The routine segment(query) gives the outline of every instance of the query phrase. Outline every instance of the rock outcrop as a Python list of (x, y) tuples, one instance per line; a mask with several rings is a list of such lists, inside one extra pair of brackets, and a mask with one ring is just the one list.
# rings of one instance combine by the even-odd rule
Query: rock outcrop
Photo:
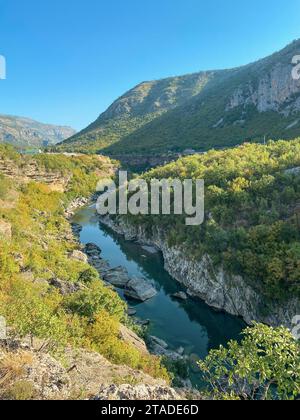
[[(133, 382), (141, 389), (154, 390), (148, 395), (156, 399), (165, 396), (167, 400), (177, 395), (176, 391), (168, 387), (163, 380), (155, 379), (141, 372), (125, 366), (114, 365), (98, 353), (85, 350), (66, 348), (64, 352), (64, 363), (50, 355), (44, 342), (28, 337), (20, 341), (10, 339), (0, 340), (0, 375), (1, 379), (0, 394), (0, 399), (26, 399), (45, 400), (94, 399), (109, 399), (108, 389), (114, 389), (116, 393), (118, 389), (123, 390), (123, 399), (131, 399), (133, 394), (130, 390), (130, 385), (121, 385)], [(138, 394), (142, 396), (148, 394)]]
[(128, 238), (137, 240), (143, 245), (147, 244), (159, 248), (163, 253), (165, 268), (172, 277), (184, 285), (187, 289), (189, 295), (200, 298), (210, 306), (216, 309), (221, 310), (233, 315), (242, 317), (249, 325), (254, 321), (261, 322), (273, 326), (277, 326), (281, 325), (291, 328), (293, 324), (292, 320), (296, 315), (300, 313), (300, 301), (296, 298), (292, 298), (288, 301), (282, 302), (265, 298), (245, 281), (242, 277), (228, 274), (222, 266), (215, 267), (209, 255), (204, 255), (201, 260), (192, 260), (185, 253), (183, 249), (176, 247), (169, 247), (163, 233), (154, 228), (151, 237), (145, 232), (142, 226), (128, 225), (121, 219), (117, 223), (108, 218), (104, 218), (100, 220), (109, 226), (117, 232), (124, 235)]
[(184, 399), (182, 395), (177, 392), (173, 389), (168, 387), (158, 386), (150, 386), (145, 384), (141, 385), (131, 385), (125, 384), (123, 385), (118, 385), (102, 386), (99, 391), (96, 397), (92, 398), (95, 400), (130, 400), (134, 401), (139, 400), (157, 400), (155, 401), (164, 400), (171, 400), (175, 401)]
[(271, 70), (260, 77), (256, 83), (250, 81), (245, 85), (240, 87), (235, 91), (230, 99), (227, 109), (228, 110), (241, 106), (246, 107), (253, 104), (259, 112), (265, 112), (269, 111), (280, 112), (287, 116), (300, 110), (300, 99), (299, 94), (300, 88), (300, 84), (299, 80), (295, 80), (291, 77), (292, 69), (291, 62), (282, 63), (278, 62)]

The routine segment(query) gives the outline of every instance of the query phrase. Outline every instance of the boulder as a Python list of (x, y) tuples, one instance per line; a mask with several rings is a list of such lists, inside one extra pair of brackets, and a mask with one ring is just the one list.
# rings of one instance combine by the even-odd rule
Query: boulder
[(132, 345), (141, 352), (145, 354), (149, 354), (148, 350), (145, 343), (143, 339), (141, 338), (135, 333), (130, 329), (123, 325), (120, 325), (120, 329), (119, 333), (122, 340)]
[(135, 316), (137, 312), (134, 308), (130, 308), (130, 306), (127, 311), (128, 316)]
[(173, 401), (187, 399), (173, 389), (166, 386), (150, 386), (145, 384), (135, 385), (129, 385), (125, 384), (121, 385), (114, 385), (105, 385), (101, 386), (98, 394), (90, 399), (98, 401), (105, 400), (109, 401), (116, 400), (129, 400), (134, 401), (138, 400), (163, 401), (168, 400)]
[(165, 348), (154, 342), (152, 342), (152, 343), (150, 346), (151, 353), (158, 356), (163, 356), (174, 361), (185, 360), (185, 357), (176, 352)]
[(102, 251), (100, 247), (93, 243), (87, 243), (85, 246), (85, 252), (90, 256), (100, 256)]
[(116, 287), (121, 288), (125, 288), (129, 282), (130, 278), (126, 269), (122, 267), (116, 267), (118, 268), (111, 269), (105, 273), (103, 277), (105, 281), (109, 282), (111, 284)]
[(151, 321), (148, 319), (144, 320), (136, 320), (136, 324), (143, 327), (146, 326), (150, 325)]
[(81, 251), (77, 250), (75, 250), (70, 254), (70, 258), (74, 260), (80, 261), (81, 262), (86, 263), (88, 262), (88, 258), (86, 254)]
[(156, 344), (157, 344), (165, 349), (169, 348), (168, 347), (168, 344), (163, 340), (155, 336), (150, 336), (150, 340)]
[(65, 296), (76, 292), (79, 290), (80, 290), (80, 285), (69, 282), (63, 281), (57, 278), (54, 278), (50, 280), (49, 284), (54, 287), (58, 289), (59, 289), (60, 293)]
[(79, 236), (82, 230), (82, 226), (78, 224), (74, 223), (72, 223), (71, 226), (72, 231), (75, 236)]
[(134, 277), (127, 283), (125, 291), (125, 296), (129, 298), (143, 302), (152, 298), (157, 294), (157, 292), (153, 285), (147, 281), (143, 278)]
[(178, 292), (172, 295), (174, 298), (185, 301), (186, 299), (187, 301), (188, 297), (186, 293), (181, 291), (182, 292)]
[(185, 351), (184, 347), (179, 347), (176, 352), (180, 355), (184, 355)]
[(99, 259), (89, 261), (92, 266), (96, 269), (101, 276), (103, 276), (108, 272), (112, 269), (111, 268), (108, 262), (99, 258)]
[(159, 252), (158, 249), (153, 246), (144, 245), (143, 247), (142, 245), (142, 249), (146, 251), (147, 253), (151, 254), (155, 254)]

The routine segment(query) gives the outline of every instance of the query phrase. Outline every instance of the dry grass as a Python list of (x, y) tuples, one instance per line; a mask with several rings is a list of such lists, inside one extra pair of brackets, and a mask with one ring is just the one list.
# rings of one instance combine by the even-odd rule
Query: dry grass
[(25, 372), (25, 367), (31, 365), (33, 361), (33, 357), (30, 353), (23, 351), (19, 351), (21, 352), (11, 353), (4, 352), (1, 354), (0, 352), (0, 390), (8, 386), (13, 381), (23, 376)]

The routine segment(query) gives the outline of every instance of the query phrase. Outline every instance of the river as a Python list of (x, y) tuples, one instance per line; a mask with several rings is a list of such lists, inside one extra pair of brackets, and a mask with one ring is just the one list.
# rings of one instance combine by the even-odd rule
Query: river
[[(149, 334), (163, 339), (173, 351), (183, 346), (186, 355), (192, 355), (192, 358), (205, 358), (209, 351), (227, 343), (231, 339), (239, 339), (241, 331), (245, 328), (245, 323), (239, 318), (220, 312), (215, 311), (199, 299), (190, 298), (186, 301), (179, 301), (172, 295), (179, 291), (187, 291), (164, 270), (163, 258), (161, 254), (149, 254), (137, 243), (125, 240), (123, 236), (117, 234), (107, 227), (99, 223), (95, 217), (95, 210), (93, 205), (79, 210), (73, 218), (73, 222), (82, 226), (82, 231), (80, 235), (81, 244), (92, 242), (99, 246), (102, 251), (102, 258), (108, 261), (112, 268), (120, 266), (125, 267), (130, 275), (141, 276), (146, 278), (155, 283), (158, 294), (150, 300), (143, 303), (130, 301), (129, 305), (137, 311), (137, 317), (142, 320), (150, 319)], [(123, 296), (122, 290), (118, 290), (119, 294)]]

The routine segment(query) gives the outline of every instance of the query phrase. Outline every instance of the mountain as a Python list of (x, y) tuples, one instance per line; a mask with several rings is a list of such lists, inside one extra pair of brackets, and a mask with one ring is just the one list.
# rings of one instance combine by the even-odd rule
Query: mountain
[[(198, 180), (205, 179), (205, 193), (204, 220), (202, 224), (188, 227), (185, 210), (182, 215), (174, 214), (174, 201), (179, 205), (175, 191), (171, 195), (171, 214), (167, 216), (160, 214), (119, 215), (113, 218), (103, 220), (119, 233), (157, 247), (162, 251), (166, 269), (171, 276), (187, 287), (191, 295), (199, 297), (211, 306), (237, 316), (242, 316), (249, 325), (254, 321), (274, 326), (284, 325), (291, 327), (296, 313), (300, 312), (300, 137), (294, 140), (270, 142), (266, 145), (246, 143), (237, 147), (224, 150), (211, 150), (206, 153), (185, 157), (142, 174), (142, 178), (150, 186), (152, 179), (182, 180), (189, 179)], [(201, 193), (194, 190), (193, 202), (200, 204)], [(194, 216), (201, 214), (196, 212)]]
[(78, 147), (84, 150), (89, 149), (93, 151), (106, 148), (108, 146), (117, 142), (169, 111), (184, 103), (191, 98), (199, 94), (208, 82), (213, 76), (215, 72), (200, 72), (202, 73), (188, 75), (180, 77), (175, 77), (157, 81), (143, 82), (125, 94), (112, 104), (98, 119), (85, 129), (64, 142), (64, 146)]
[(188, 148), (203, 151), (213, 147), (222, 148), (239, 144), (245, 141), (263, 141), (264, 137), (276, 139), (280, 138), (285, 139), (300, 136), (300, 80), (294, 80), (292, 76), (292, 58), (300, 53), (300, 39), (289, 45), (282, 50), (266, 58), (242, 67), (226, 70), (210, 71), (156, 81), (143, 83), (128, 92), (116, 101), (91, 125), (62, 144), (61, 149), (88, 151), (100, 151), (109, 155), (144, 154), (159, 154), (169, 152), (181, 152)]
[(14, 116), (0, 115), (0, 143), (8, 143), (15, 146), (28, 147), (39, 147), (47, 145), (54, 145), (75, 134), (75, 130), (69, 127), (44, 124), (27, 118)]

